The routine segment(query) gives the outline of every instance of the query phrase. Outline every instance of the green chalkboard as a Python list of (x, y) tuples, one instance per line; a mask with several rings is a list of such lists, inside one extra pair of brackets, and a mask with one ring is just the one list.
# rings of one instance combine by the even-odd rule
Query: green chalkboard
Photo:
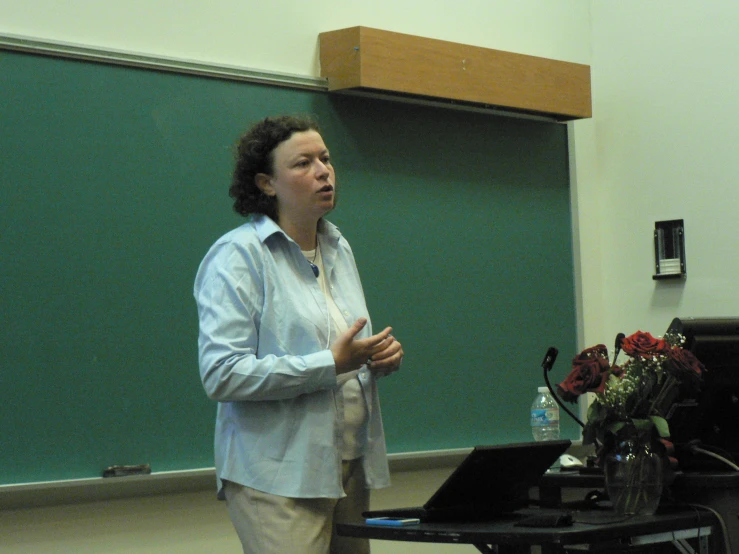
[[(154, 472), (211, 467), (215, 405), (204, 396), (199, 380), (196, 354), (197, 320), (191, 285), (200, 260), (216, 238), (242, 221), (232, 212), (228, 190), (235, 140), (250, 123), (267, 115), (309, 112), (319, 117), (342, 188), (338, 209), (328, 217), (343, 230), (355, 252), (375, 328), (392, 325), (406, 352), (403, 371), (380, 383), (389, 452), (412, 452), (531, 440), (527, 410), (542, 380), (540, 363), (548, 345), (558, 346), (565, 360), (575, 351), (575, 312), (566, 125), (463, 111), (142, 69), (0, 50), (0, 365), (0, 484), (95, 477), (108, 465), (150, 463)], [(576, 425), (563, 421), (563, 436), (576, 438)], [(552, 380), (567, 373), (561, 359)]]

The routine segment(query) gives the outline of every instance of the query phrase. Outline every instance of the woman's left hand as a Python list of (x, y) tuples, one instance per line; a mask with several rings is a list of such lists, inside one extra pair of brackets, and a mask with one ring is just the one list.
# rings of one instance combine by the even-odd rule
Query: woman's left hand
[(404, 353), (401, 343), (396, 340), (391, 334), (379, 345), (380, 349), (371, 356), (367, 361), (367, 366), (375, 375), (382, 376), (388, 375), (400, 369)]

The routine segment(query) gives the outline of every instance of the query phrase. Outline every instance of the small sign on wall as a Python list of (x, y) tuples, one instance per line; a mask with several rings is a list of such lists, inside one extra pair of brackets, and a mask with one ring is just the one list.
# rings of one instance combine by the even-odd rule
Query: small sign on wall
[(654, 239), (656, 274), (653, 275), (653, 279), (658, 280), (665, 279), (686, 278), (685, 241), (683, 219), (655, 222)]

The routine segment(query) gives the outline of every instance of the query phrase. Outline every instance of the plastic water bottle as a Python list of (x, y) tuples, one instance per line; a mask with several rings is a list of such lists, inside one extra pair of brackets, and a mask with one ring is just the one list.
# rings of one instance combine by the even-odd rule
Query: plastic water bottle
[(559, 407), (547, 387), (539, 387), (537, 396), (534, 400), (531, 406), (531, 426), (534, 439), (536, 441), (558, 440), (560, 435), (559, 416)]

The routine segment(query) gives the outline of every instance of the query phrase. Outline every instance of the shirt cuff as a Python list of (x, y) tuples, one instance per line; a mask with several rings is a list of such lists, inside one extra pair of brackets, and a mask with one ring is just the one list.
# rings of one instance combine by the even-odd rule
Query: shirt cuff
[(322, 370), (319, 377), (320, 382), (330, 387), (335, 386), (337, 377), (335, 370), (335, 362), (332, 354), (330, 350), (321, 351), (309, 354), (303, 357), (304, 361), (308, 367), (316, 368), (318, 370)]

